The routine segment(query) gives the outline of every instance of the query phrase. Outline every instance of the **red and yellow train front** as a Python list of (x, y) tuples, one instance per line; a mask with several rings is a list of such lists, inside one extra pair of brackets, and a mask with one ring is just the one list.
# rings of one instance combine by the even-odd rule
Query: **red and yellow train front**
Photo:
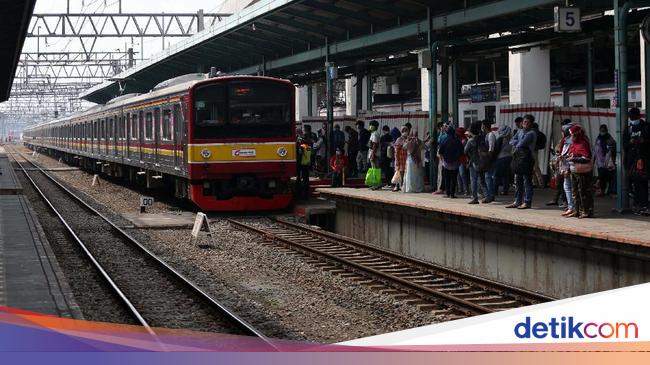
[(295, 87), (288, 81), (262, 77), (225, 77), (198, 83), (190, 90), (189, 101), (188, 152), (187, 150), (191, 200), (204, 211), (251, 211), (283, 209), (290, 205), (292, 198), (289, 182), (296, 172), (295, 123)]

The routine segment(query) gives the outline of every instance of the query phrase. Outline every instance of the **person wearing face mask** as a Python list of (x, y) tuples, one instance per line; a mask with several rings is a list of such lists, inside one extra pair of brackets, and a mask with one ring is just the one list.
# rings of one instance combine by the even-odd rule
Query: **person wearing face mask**
[(512, 170), (515, 174), (515, 202), (505, 207), (508, 208), (529, 209), (532, 207), (533, 191), (532, 176), (534, 168), (534, 159), (533, 154), (536, 153), (536, 143), (537, 135), (536, 131), (532, 129), (535, 118), (531, 115), (526, 115), (523, 120), (522, 124), (522, 128), (518, 130), (516, 135), (511, 139), (510, 144), (514, 147), (513, 154)]
[(351, 177), (356, 177), (358, 174), (358, 167), (356, 162), (358, 151), (358, 133), (350, 126), (346, 126), (344, 129), (346, 134), (345, 151), (346, 149), (348, 160), (348, 171), (347, 175)]
[(589, 218), (593, 217), (593, 189), (592, 180), (593, 172), (592, 153), (589, 141), (580, 125), (574, 125), (569, 129), (571, 137), (571, 145), (568, 151), (568, 159), (570, 166), (572, 186), (573, 188), (573, 196), (575, 207), (575, 213), (577, 213), (579, 218)]
[(395, 173), (392, 181), (395, 185), (393, 191), (397, 192), (402, 189), (403, 181), (405, 175), (407, 158), (407, 152), (405, 147), (409, 134), (409, 129), (406, 125), (401, 128), (401, 134), (394, 143), (395, 157)]
[(393, 170), (391, 166), (391, 159), (388, 152), (389, 148), (393, 142), (393, 139), (390, 133), (390, 127), (384, 125), (382, 128), (382, 134), (380, 138), (380, 151), (379, 156), (380, 166), (385, 177), (385, 185), (390, 185), (392, 178), (394, 174)]
[(625, 156), (624, 167), (630, 179), (633, 191), (637, 213), (646, 215), (649, 213), (648, 208), (648, 179), (650, 175), (650, 127), (647, 122), (641, 119), (639, 108), (633, 108), (629, 110), (629, 122), (624, 131), (623, 138), (623, 147), (626, 153)]
[(597, 196), (603, 196), (614, 193), (615, 189), (613, 189), (612, 178), (615, 174), (616, 168), (615, 160), (616, 152), (616, 143), (613, 137), (609, 134), (607, 125), (604, 124), (600, 126), (599, 135), (596, 140), (593, 147), (595, 164), (598, 172), (598, 183), (600, 190)]
[(358, 132), (358, 153), (356, 157), (357, 165), (359, 172), (364, 173), (368, 170), (368, 166), (369, 141), (371, 136), (371, 132), (365, 128), (365, 123), (359, 119), (356, 124)]
[(332, 173), (332, 187), (342, 187), (344, 183), (344, 172), (348, 165), (348, 161), (347, 157), (343, 154), (343, 150), (340, 148), (336, 148), (335, 153), (330, 159), (330, 166)]

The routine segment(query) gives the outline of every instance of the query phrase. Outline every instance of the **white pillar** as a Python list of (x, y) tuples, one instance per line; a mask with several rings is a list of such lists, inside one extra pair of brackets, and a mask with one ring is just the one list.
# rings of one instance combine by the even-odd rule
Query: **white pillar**
[(303, 119), (301, 118), (308, 115), (308, 86), (299, 86), (296, 91), (296, 120), (299, 121)]
[(364, 77), (361, 83), (362, 85), (362, 109), (366, 111), (369, 109), (368, 106), (369, 105), (368, 100), (368, 84), (367, 82), (368, 76), (364, 76)]
[(353, 76), (349, 79), (345, 79), (346, 101), (346, 115), (355, 116), (357, 115), (357, 89), (360, 85), (359, 86), (357, 82), (357, 78)]
[[(429, 94), (430, 90), (429, 85), (429, 70), (424, 67), (421, 71), (421, 103), (423, 111), (429, 111)], [(442, 85), (442, 81), (440, 75), (442, 71), (442, 67), (438, 63), (437, 68), (437, 84), (438, 96), (437, 100), (438, 112), (442, 111), (441, 110), (442, 100), (441, 95)], [(453, 103), (452, 93), (454, 92), (453, 87), (452, 78), (452, 71), (450, 66), (449, 69), (449, 94), (448, 92), (449, 98), (448, 102), (450, 114), (452, 110), (452, 101)]]
[(536, 103), (545, 103), (550, 102), (550, 95), (551, 91), (550, 82), (550, 53), (549, 49), (543, 49), (536, 47), (524, 52), (519, 50), (515, 53), (509, 52), (509, 98), (511, 104)]
[(400, 93), (400, 89), (399, 84), (396, 83), (391, 85), (391, 94), (396, 95), (398, 95)]

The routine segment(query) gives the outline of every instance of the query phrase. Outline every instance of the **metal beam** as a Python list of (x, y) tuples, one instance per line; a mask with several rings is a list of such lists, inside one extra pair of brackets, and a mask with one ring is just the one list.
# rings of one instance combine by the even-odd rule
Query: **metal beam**
[[(443, 15), (432, 17), (432, 31), (438, 31), (475, 22), (488, 20), (495, 17), (514, 14), (542, 6), (556, 4), (558, 0), (530, 0), (526, 1), (516, 0), (501, 0), (496, 2), (477, 6)], [(361, 37), (332, 44), (330, 48), (330, 55), (335, 56), (342, 53), (351, 52), (364, 48), (401, 40), (405, 38), (414, 37), (426, 32), (428, 25), (427, 19)], [(324, 58), (326, 51), (324, 46), (301, 53), (267, 62), (267, 69), (278, 69)], [(245, 74), (254, 73), (253, 67), (248, 67), (235, 72)]]
[[(31, 26), (27, 33), (28, 37), (52, 38), (58, 37), (186, 37), (198, 32), (198, 13), (137, 13), (69, 14), (62, 14), (33, 14)], [(203, 13), (204, 20), (211, 20), (209, 25), (213, 25), (232, 14), (224, 13)]]

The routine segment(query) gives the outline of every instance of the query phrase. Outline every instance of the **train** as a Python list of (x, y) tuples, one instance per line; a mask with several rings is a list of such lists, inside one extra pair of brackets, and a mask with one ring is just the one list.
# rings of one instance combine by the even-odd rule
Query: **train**
[(188, 199), (205, 212), (228, 212), (279, 210), (289, 207), (293, 198), (290, 182), (296, 174), (296, 153), (295, 88), (291, 81), (263, 76), (193, 74), (182, 76), (160, 83), (148, 93), (123, 95), (79, 113), (45, 123), (29, 127), (23, 131), (23, 144), (32, 149), (41, 150), (92, 171), (142, 184), (149, 188), (166, 187), (179, 199)]

